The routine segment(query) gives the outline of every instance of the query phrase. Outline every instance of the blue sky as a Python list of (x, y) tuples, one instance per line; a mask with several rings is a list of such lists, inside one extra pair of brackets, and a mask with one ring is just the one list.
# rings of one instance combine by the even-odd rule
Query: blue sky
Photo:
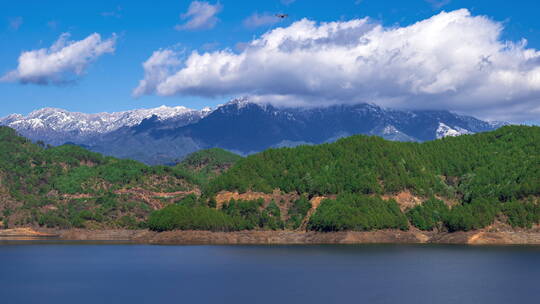
[[(438, 14), (441, 10), (450, 11), (465, 8), (474, 16), (486, 16), (504, 26), (501, 40), (518, 41), (523, 38), (528, 39), (527, 49), (540, 49), (540, 20), (537, 16), (538, 5), (532, 1), (467, 1), (451, 0), (443, 1), (407, 0), (364, 0), (316, 1), (308, 0), (284, 1), (276, 0), (254, 1), (234, 1), (230, 0), (210, 1), (208, 5), (218, 5), (214, 21), (195, 29), (185, 26), (190, 20), (190, 16), (180, 17), (188, 12), (191, 1), (68, 1), (50, 0), (3, 1), (0, 13), (0, 76), (17, 69), (20, 52), (48, 48), (56, 42), (62, 33), (69, 33), (72, 41), (82, 40), (95, 33), (99, 33), (104, 41), (115, 34), (114, 52), (105, 52), (84, 66), (84, 71), (72, 77), (74, 82), (39, 84), (17, 81), (0, 82), (0, 89), (3, 106), (0, 111), (0, 117), (14, 112), (25, 114), (35, 109), (45, 107), (59, 107), (74, 111), (93, 112), (126, 110), (136, 108), (166, 105), (182, 105), (193, 108), (217, 105), (236, 95), (243, 93), (242, 89), (230, 90), (202, 87), (183, 90), (175, 87), (173, 94), (152, 93), (152, 89), (136, 98), (132, 92), (146, 75), (142, 65), (156, 50), (175, 49), (180, 60), (185, 60), (194, 49), (202, 53), (229, 49), (237, 53), (241, 52), (239, 45), (253, 40), (273, 28), (286, 27), (304, 18), (318, 22), (346, 21), (370, 16), (372, 24), (380, 24), (387, 28), (405, 27)], [(290, 18), (278, 22), (271, 17), (274, 13), (288, 13)], [(482, 107), (472, 107), (470, 113), (482, 116)], [(531, 93), (527, 98), (529, 108), (537, 95)], [(259, 18), (252, 18), (263, 25), (245, 20), (257, 13)], [(467, 113), (468, 109), (459, 104), (455, 110)], [(425, 96), (410, 104), (418, 108)], [(510, 119), (528, 121), (532, 118), (518, 116)], [(449, 100), (440, 107), (453, 110)], [(499, 118), (494, 111), (493, 118)], [(265, 91), (264, 96), (272, 95)]]

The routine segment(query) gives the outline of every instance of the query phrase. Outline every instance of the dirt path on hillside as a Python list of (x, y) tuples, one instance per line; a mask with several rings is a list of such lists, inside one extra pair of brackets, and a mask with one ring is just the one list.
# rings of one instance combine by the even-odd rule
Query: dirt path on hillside
[(166, 202), (164, 202), (160, 199), (168, 199), (170, 204), (174, 199), (179, 199), (186, 196), (190, 194), (201, 195), (199, 190), (184, 191), (170, 192), (156, 192), (147, 190), (140, 188), (132, 188), (130, 189), (124, 189), (118, 190), (113, 193), (123, 195), (129, 195), (138, 200), (146, 202), (153, 210), (158, 210), (166, 206)]
[(313, 215), (324, 199), (325, 199), (329, 197), (321, 196), (316, 196), (318, 197), (314, 197), (310, 200), (311, 206), (311, 208), (307, 213), (298, 229), (300, 231), (305, 231), (307, 230), (307, 226), (312, 215)]
[[(171, 201), (175, 199), (179, 199), (190, 194), (194, 194), (200, 197), (200, 190), (197, 189), (189, 191), (163, 192), (157, 192), (144, 189), (140, 188), (131, 188), (129, 189), (122, 189), (114, 191), (115, 194), (120, 195), (129, 195), (135, 199), (148, 204), (152, 209), (157, 210), (162, 208), (167, 204), (161, 200), (166, 199)], [(62, 197), (66, 199), (86, 199), (95, 198), (97, 197), (90, 194), (64, 194)]]

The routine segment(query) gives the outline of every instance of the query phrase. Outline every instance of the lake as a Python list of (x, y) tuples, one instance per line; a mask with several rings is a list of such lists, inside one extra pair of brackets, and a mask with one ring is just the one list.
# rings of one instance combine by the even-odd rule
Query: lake
[(505, 247), (482, 247), (425, 245), (271, 246), (171, 246), (43, 241), (0, 241), (0, 302), (5, 303), (191, 303), (399, 303), (538, 303), (540, 292), (540, 247), (509, 246)]

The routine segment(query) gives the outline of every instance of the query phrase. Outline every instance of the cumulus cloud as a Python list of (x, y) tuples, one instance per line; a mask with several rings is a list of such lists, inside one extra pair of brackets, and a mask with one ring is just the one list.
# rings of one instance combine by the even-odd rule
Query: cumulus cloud
[(155, 51), (149, 59), (143, 63), (143, 68), (145, 72), (145, 78), (139, 82), (138, 87), (133, 91), (133, 95), (137, 97), (154, 92), (157, 86), (171, 74), (171, 70), (180, 65), (181, 63), (178, 58), (178, 53), (172, 50), (165, 49), (156, 51)]
[(281, 20), (273, 14), (268, 13), (258, 14), (260, 13), (255, 13), (250, 16), (244, 20), (244, 26), (248, 27), (249, 28), (254, 28), (264, 26), (272, 25), (277, 23)]
[(190, 5), (187, 12), (179, 16), (184, 20), (188, 20), (183, 24), (174, 26), (176, 30), (189, 30), (206, 29), (213, 28), (219, 20), (216, 16), (222, 9), (222, 6), (219, 2), (213, 5), (208, 2), (200, 1), (193, 1)]
[(69, 33), (64, 33), (59, 38), (51, 47), (35, 50), (22, 52), (18, 59), (18, 68), (9, 72), (0, 79), (0, 81), (7, 82), (14, 82), (40, 84), (60, 84), (74, 81), (80, 76), (84, 74), (89, 64), (104, 54), (114, 52), (116, 37), (114, 34), (110, 39), (103, 40), (99, 34), (95, 33), (80, 41), (69, 41)]
[(340, 22), (318, 23), (304, 19), (287, 27), (274, 29), (247, 44), (241, 51), (235, 52), (229, 49), (201, 53), (194, 50), (181, 64), (174, 62), (166, 73), (154, 78), (152, 70), (145, 67), (145, 78), (159, 79), (139, 92), (164, 96), (183, 95), (208, 97), (238, 95), (250, 95), (255, 100), (286, 106), (303, 106), (369, 102), (390, 107), (416, 109), (447, 109), (484, 118), (516, 121), (534, 119), (540, 114), (540, 52), (527, 47), (526, 41), (511, 42), (502, 40), (503, 25), (484, 16), (472, 16), (467, 9), (444, 12), (411, 25), (402, 27), (383, 27), (367, 18)]

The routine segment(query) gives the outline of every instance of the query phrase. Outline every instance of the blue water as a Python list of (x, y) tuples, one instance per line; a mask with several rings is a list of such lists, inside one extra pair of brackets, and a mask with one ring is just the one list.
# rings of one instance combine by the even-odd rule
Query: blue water
[(313, 246), (165, 246), (64, 242), (5, 242), (0, 242), (0, 303), (23, 303), (232, 303), (236, 304), (251, 303), (427, 303), (540, 303), (540, 247), (487, 247), (411, 245)]

